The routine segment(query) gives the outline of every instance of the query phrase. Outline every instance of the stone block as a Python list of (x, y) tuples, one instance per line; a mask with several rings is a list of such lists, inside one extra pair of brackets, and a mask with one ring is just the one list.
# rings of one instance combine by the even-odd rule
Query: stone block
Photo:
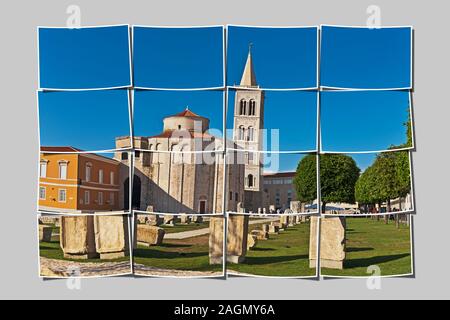
[(175, 226), (175, 216), (173, 215), (164, 215), (163, 222), (164, 225), (169, 226)]
[(247, 250), (250, 250), (254, 248), (255, 247), (256, 247), (258, 239), (257, 238), (255, 235), (250, 234), (248, 235), (247, 244)]
[(191, 221), (190, 217), (188, 215), (184, 214), (183, 214), (181, 215), (180, 216), (180, 223), (183, 224), (189, 224)]
[(129, 231), (128, 216), (118, 215), (105, 216), (94, 216), (94, 222), (96, 251), (100, 254), (100, 259), (115, 259), (127, 256), (129, 255)]
[(61, 217), (60, 245), (66, 259), (91, 259), (100, 257), (96, 251), (94, 225), (94, 217), (86, 215), (87, 216), (67, 216)]
[(346, 221), (344, 217), (326, 217), (322, 218), (316, 217), (311, 217), (310, 232), (310, 252), (309, 250), (310, 267), (315, 269), (317, 262), (317, 231), (318, 221), (321, 220), (320, 231), (320, 263), (322, 268), (343, 269), (346, 256)]
[(165, 234), (165, 230), (161, 228), (155, 226), (145, 225), (138, 225), (137, 228), (137, 241), (140, 245), (153, 246), (161, 245)]
[(192, 215), (191, 221), (194, 223), (202, 223), (203, 221), (203, 217), (198, 215), (194, 215), (193, 217)]
[(40, 224), (39, 227), (39, 241), (44, 242), (51, 242), (52, 234), (52, 228), (51, 226), (43, 225)]
[[(248, 232), (249, 216), (245, 215), (231, 215), (228, 220), (227, 247), (227, 261), (233, 263), (242, 263), (245, 259), (247, 251)], [(224, 219), (221, 217), (211, 217), (210, 222), (209, 249), (209, 254), (210, 264), (222, 264), (223, 262)]]
[(258, 240), (265, 240), (269, 239), (269, 233), (265, 231), (261, 230), (252, 230), (251, 233), (251, 235), (255, 235)]
[(279, 226), (275, 225), (270, 224), (272, 225), (269, 226), (269, 230), (268, 233), (271, 234), (278, 234), (279, 232)]

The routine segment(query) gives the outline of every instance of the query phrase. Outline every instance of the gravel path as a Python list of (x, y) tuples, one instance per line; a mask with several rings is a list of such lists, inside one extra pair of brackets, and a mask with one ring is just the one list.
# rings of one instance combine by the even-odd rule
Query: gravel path
[[(167, 240), (180, 240), (199, 236), (204, 235), (209, 233), (209, 228), (204, 228), (200, 229), (175, 233), (167, 233), (164, 235), (164, 239)], [(249, 225), (265, 223), (270, 223), (270, 222), (279, 220), (279, 218), (269, 218), (271, 219), (251, 220), (249, 223)]]
[(40, 275), (44, 277), (85, 277), (108, 276), (127, 274), (131, 274), (131, 264), (129, 261), (119, 262), (107, 262), (101, 263), (81, 262), (77, 262), (46, 258), (44, 257), (40, 257)]

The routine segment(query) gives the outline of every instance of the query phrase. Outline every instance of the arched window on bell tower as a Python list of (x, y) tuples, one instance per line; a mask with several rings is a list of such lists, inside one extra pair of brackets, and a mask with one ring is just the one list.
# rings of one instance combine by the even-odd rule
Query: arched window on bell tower
[(238, 140), (242, 140), (240, 141), (244, 140), (245, 135), (245, 131), (244, 126), (240, 125), (242, 126), (239, 126), (238, 131)]
[(256, 101), (252, 99), (251, 99), (249, 103), (249, 115), (251, 116), (255, 116), (256, 112)]
[(247, 109), (246, 111), (247, 107), (247, 101), (245, 99), (241, 99), (240, 102), (240, 110), (239, 115), (246, 115)]
[(252, 174), (249, 174), (247, 178), (247, 184), (249, 188), (250, 186), (250, 188), (254, 186), (254, 178)]
[(251, 125), (250, 127), (248, 127), (247, 137), (247, 141), (254, 141), (254, 129)]

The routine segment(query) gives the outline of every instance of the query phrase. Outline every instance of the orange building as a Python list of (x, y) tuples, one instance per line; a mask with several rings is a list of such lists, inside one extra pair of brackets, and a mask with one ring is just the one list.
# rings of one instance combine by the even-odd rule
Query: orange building
[(76, 152), (81, 150), (71, 147), (41, 147), (39, 175), (39, 211), (78, 212), (115, 211), (120, 210), (119, 197), (120, 188), (119, 183), (119, 162), (115, 160), (92, 153), (78, 154), (60, 152)]

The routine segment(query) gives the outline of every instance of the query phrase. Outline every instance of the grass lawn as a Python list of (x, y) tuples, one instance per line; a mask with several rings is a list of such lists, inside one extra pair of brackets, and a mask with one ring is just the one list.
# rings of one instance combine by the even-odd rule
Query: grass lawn
[(141, 246), (134, 250), (134, 262), (148, 266), (176, 270), (205, 271), (222, 271), (222, 265), (209, 265), (209, 234), (180, 240), (164, 240), (162, 246), (153, 246), (149, 247)]
[(52, 236), (52, 242), (40, 242), (39, 244), (40, 252), (40, 256), (45, 258), (62, 260), (69, 261), (74, 261), (82, 263), (87, 262), (116, 262), (129, 261), (131, 258), (127, 257), (111, 260), (91, 259), (85, 260), (65, 259), (63, 252), (60, 246), (59, 240), (59, 236)]
[(410, 240), (410, 229), (408, 226), (401, 224), (400, 229), (396, 229), (395, 222), (391, 221), (386, 225), (383, 220), (378, 221), (367, 218), (347, 218), (347, 250), (346, 260), (344, 263), (344, 270), (338, 270), (322, 268), (321, 272), (323, 275), (344, 276), (370, 276), (366, 272), (368, 267), (372, 265), (378, 265), (381, 269), (382, 276), (407, 274), (412, 272), (411, 267)]
[(165, 231), (167, 233), (176, 233), (180, 232), (189, 231), (206, 228), (209, 228), (209, 222), (203, 222), (201, 223), (192, 223), (184, 225), (182, 224), (177, 224), (172, 227), (163, 225), (159, 227), (162, 227)]
[[(304, 223), (289, 228), (277, 235), (270, 235), (268, 240), (259, 240), (255, 248), (247, 252), (246, 260), (241, 264), (228, 264), (228, 270), (257, 275), (270, 276), (290, 276), (294, 277), (299, 276), (314, 276), (317, 270), (309, 268), (309, 247), (310, 223)], [(259, 229), (259, 225), (250, 225), (249, 230)]]

